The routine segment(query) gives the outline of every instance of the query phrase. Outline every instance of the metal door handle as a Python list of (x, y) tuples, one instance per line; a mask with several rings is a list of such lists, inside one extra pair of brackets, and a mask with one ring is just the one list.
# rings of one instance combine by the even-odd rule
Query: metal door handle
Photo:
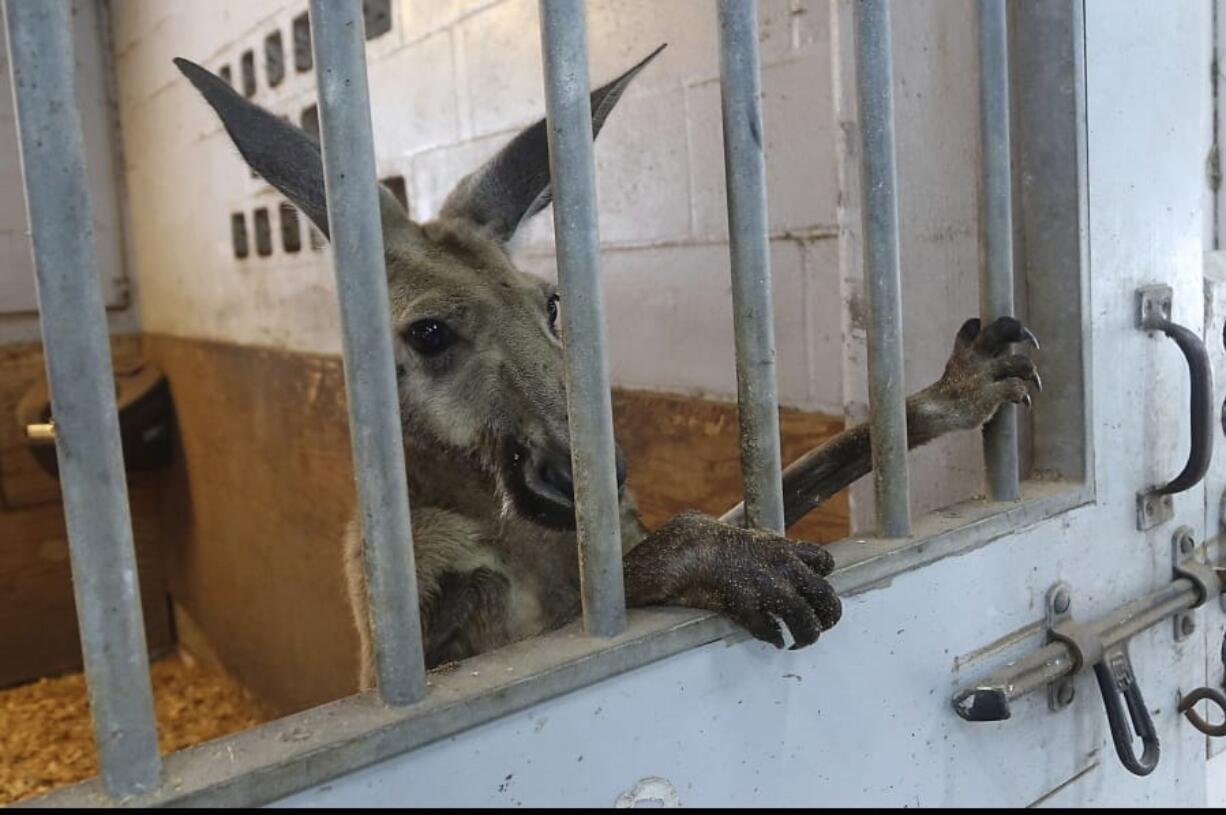
[(1213, 411), (1213, 373), (1208, 353), (1202, 340), (1197, 334), (1171, 320), (1171, 290), (1169, 286), (1149, 286), (1139, 290), (1141, 327), (1146, 330), (1159, 330), (1174, 341), (1183, 353), (1188, 365), (1191, 387), (1190, 392), (1191, 443), (1188, 460), (1181, 472), (1166, 484), (1150, 491), (1154, 495), (1170, 495), (1188, 490), (1201, 481), (1208, 469), (1212, 455), (1214, 438)]
[(1138, 288), (1138, 327), (1146, 331), (1161, 331), (1178, 345), (1188, 364), (1190, 387), (1191, 442), (1188, 459), (1182, 471), (1173, 479), (1163, 485), (1137, 492), (1137, 529), (1148, 530), (1172, 518), (1174, 513), (1171, 495), (1188, 490), (1200, 482), (1208, 470), (1213, 450), (1214, 434), (1212, 401), (1213, 397), (1213, 372), (1207, 351), (1199, 335), (1171, 321), (1172, 289), (1164, 284)]

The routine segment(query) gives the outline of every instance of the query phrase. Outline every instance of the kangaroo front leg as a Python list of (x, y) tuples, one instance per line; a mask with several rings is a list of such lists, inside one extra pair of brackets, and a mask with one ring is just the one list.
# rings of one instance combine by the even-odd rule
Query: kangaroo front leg
[(833, 558), (819, 545), (792, 541), (776, 535), (731, 526), (699, 513), (690, 512), (679, 515), (648, 536), (626, 554), (623, 560), (627, 605), (677, 605), (720, 612), (759, 638), (783, 648), (784, 641), (774, 616), (784, 620), (798, 648), (815, 642), (821, 631), (831, 628), (841, 617), (841, 602), (832, 588), (823, 578), (833, 569)]
[[(1009, 353), (1011, 344), (1029, 342), (1038, 348), (1036, 337), (1015, 318), (1004, 317), (981, 329), (980, 319), (967, 320), (958, 332), (952, 353), (940, 380), (907, 399), (907, 424), (908, 448), (914, 448), (950, 432), (980, 428), (1006, 402), (1030, 404), (1028, 382), (1041, 391), (1042, 383), (1034, 363), (1024, 355)], [(870, 428), (865, 423), (844, 431), (795, 461), (782, 473), (786, 526), (791, 526), (818, 505), (872, 470)], [(743, 507), (738, 506), (721, 519), (735, 525), (743, 522)]]

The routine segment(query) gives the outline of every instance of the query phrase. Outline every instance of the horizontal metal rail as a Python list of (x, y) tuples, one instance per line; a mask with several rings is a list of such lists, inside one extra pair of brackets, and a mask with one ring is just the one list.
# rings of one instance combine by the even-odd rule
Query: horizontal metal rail
[(95, 738), (103, 778), (110, 793), (119, 797), (145, 792), (159, 784), (160, 767), (145, 635), (129, 508), (107, 323), (98, 277), (80, 117), (75, 91), (73, 54), (68, 3), (39, 0), (6, 0), (4, 6), (26, 197), (31, 227), (41, 328), (50, 393), (73, 584)]
[(540, 0), (540, 14), (559, 286), (563, 303), (562, 316), (571, 449), (585, 631), (596, 636), (611, 637), (625, 631), (626, 619), (619, 508), (609, 375), (605, 344), (604, 309), (599, 277), (599, 243), (584, 0)]
[(746, 526), (784, 532), (784, 513), (769, 242), (763, 128), (760, 101), (757, 5), (743, 0), (719, 0), (721, 89), (738, 392), (738, 408)]
[(426, 685), (398, 390), (395, 368), (365, 59), (364, 17), (360, 0), (310, 0), (310, 21), (318, 84), (321, 137), (329, 226), (341, 313), (345, 381), (366, 568), (367, 590), (380, 696), (388, 704), (409, 704), (424, 698)]
[(887, 0), (858, 0), (854, 7), (857, 99), (859, 104), (862, 190), (864, 195), (862, 220), (868, 316), (869, 419), (872, 451), (878, 534), (885, 537), (908, 537), (911, 530), (909, 477), (907, 467), (907, 436), (895, 161), (891, 42), (889, 12)]

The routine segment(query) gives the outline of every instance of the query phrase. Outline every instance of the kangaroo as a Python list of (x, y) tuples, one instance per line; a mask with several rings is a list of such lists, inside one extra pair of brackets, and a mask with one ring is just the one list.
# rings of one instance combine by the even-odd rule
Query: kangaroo
[[(546, 123), (542, 119), (518, 134), (488, 162), (458, 182), (433, 221), (415, 223), (386, 188), (379, 190), (396, 364), (409, 487), (424, 650), (429, 667), (469, 657), (558, 627), (578, 617), (581, 609), (566, 395), (556, 286), (517, 270), (507, 249), (519, 226), (550, 203), (550, 183)], [(676, 605), (720, 612), (764, 642), (784, 647), (783, 622), (798, 649), (810, 645), (841, 617), (841, 602), (825, 578), (835, 566), (829, 553), (817, 545), (740, 527), (696, 512), (683, 513), (651, 532), (639, 522), (620, 450), (617, 455), (626, 604), (630, 606)], [(1042, 388), (1034, 362), (1009, 346), (1037, 339), (1018, 320), (1003, 317), (983, 327), (976, 318), (963, 323), (942, 377), (907, 401), (908, 444), (912, 448), (948, 432), (980, 428), (1006, 402), (1030, 404), (1029, 387)], [(215, 110), (245, 161), (294, 203), (326, 237), (329, 230), (320, 147), (309, 135), (241, 97), (228, 84), (194, 63), (178, 58), (175, 63)], [(872, 469), (869, 429), (862, 425), (844, 431), (801, 458), (783, 474), (787, 525)], [(360, 687), (371, 688), (375, 679), (360, 528), (354, 521), (344, 534), (344, 563), (361, 650)], [(591, 95), (593, 133), (597, 135), (630, 81), (659, 53), (659, 49)]]

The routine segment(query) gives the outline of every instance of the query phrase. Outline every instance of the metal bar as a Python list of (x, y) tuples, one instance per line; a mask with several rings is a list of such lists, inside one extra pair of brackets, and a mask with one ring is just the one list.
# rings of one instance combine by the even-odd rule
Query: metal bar
[(387, 704), (410, 704), (425, 697), (425, 673), (397, 381), (395, 373), (364, 48), (364, 19), (360, 0), (310, 0), (311, 33), (318, 81), (321, 137), (330, 231), (341, 311), (345, 379), (364, 548), (370, 613), (380, 695)]
[[(1001, 316), (1014, 316), (1014, 296), (1010, 127), (1010, 101), (1006, 7), (1005, 0), (979, 0), (978, 11), (981, 166), (981, 188), (979, 200), (980, 258), (979, 279), (980, 313), (984, 326)], [(1019, 486), (1016, 406), (1005, 403), (984, 429), (984, 450), (989, 492), (994, 501), (1015, 501), (1020, 497)]]
[(856, 81), (860, 123), (864, 258), (867, 281), (868, 325), (869, 405), (878, 534), (885, 537), (907, 537), (910, 533), (910, 502), (907, 457), (906, 397), (904, 379), (901, 297), (898, 243), (890, 23), (887, 0), (857, 0), (854, 9), (856, 37)]
[(760, 105), (757, 4), (746, 0), (719, 0), (721, 90), (737, 370), (741, 462), (747, 526), (784, 532), (784, 513), (777, 395), (776, 366), (762, 119)]
[(107, 325), (97, 272), (80, 116), (75, 95), (74, 66), (68, 3), (39, 0), (6, 0), (5, 9), (21, 158), (31, 227), (40, 314), (75, 597), (95, 737), (104, 783), (117, 798), (147, 791), (158, 785), (161, 767), (157, 741), (147, 651), (126, 484)]
[[(1079, 666), (1072, 650), (1066, 643), (1057, 641), (1049, 644), (1022, 659), (959, 691), (953, 698), (955, 709), (965, 718), (973, 720), (995, 720), (1008, 716), (1010, 702), (1045, 687), (1052, 681), (1093, 666)], [(1186, 578), (1179, 578), (1156, 590), (1117, 609), (1108, 616), (1086, 624), (1089, 634), (1101, 642), (1103, 652), (1107, 652), (1149, 628), (1182, 611), (1196, 607), (1201, 600), (1196, 584)], [(990, 711), (992, 715), (985, 718), (976, 714), (980, 711)]]
[(539, 0), (559, 284), (564, 305), (562, 317), (575, 500), (585, 630), (594, 636), (613, 637), (625, 629), (626, 619), (615, 458), (608, 366), (604, 348), (604, 310), (599, 278), (599, 247), (584, 0)]

